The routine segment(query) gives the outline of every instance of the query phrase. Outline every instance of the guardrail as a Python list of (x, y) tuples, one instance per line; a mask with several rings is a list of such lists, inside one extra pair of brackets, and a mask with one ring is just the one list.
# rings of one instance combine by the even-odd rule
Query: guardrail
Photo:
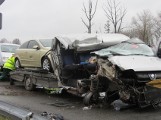
[(0, 101), (0, 116), (1, 120), (49, 120), (49, 119), (36, 115), (30, 111), (28, 110), (23, 109), (12, 105), (4, 102), (2, 101)]

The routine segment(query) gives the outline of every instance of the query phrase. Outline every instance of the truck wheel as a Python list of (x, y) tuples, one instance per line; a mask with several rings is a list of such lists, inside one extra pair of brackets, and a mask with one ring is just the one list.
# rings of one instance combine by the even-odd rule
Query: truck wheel
[(31, 76), (25, 76), (24, 85), (25, 85), (25, 89), (29, 91), (31, 91), (35, 89), (35, 85), (33, 83)]
[(45, 57), (42, 61), (42, 68), (45, 70), (47, 70), (51, 72), (51, 63), (48, 57)]

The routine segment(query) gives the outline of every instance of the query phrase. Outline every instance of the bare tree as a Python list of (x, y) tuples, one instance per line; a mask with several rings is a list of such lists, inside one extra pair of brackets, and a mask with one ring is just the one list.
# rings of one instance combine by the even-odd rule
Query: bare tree
[(136, 33), (136, 37), (138, 37), (144, 41), (146, 43), (150, 45), (151, 43), (152, 45), (152, 42), (154, 31), (153, 32), (154, 28), (154, 24), (155, 26), (154, 22), (155, 18), (151, 15), (150, 11), (146, 10), (145, 10), (140, 14), (138, 14), (136, 18), (134, 16), (132, 23), (134, 28), (132, 29), (135, 29)]
[(93, 9), (93, 4), (92, 0), (89, 0), (88, 2), (88, 6), (87, 8), (83, 2), (83, 9), (82, 9), (88, 21), (89, 22), (86, 22), (82, 19), (84, 18), (81, 18), (83, 23), (86, 27), (88, 29), (88, 33), (91, 33), (91, 29), (93, 24), (92, 25), (92, 20), (96, 12), (98, 0), (96, 2), (94, 6), (94, 7)]
[(106, 33), (109, 33), (110, 31), (110, 25), (109, 20), (108, 20), (105, 25), (104, 28)]
[(2, 38), (0, 41), (0, 43), (8, 43), (8, 40), (6, 38)]
[(161, 12), (159, 13), (158, 14), (158, 15), (155, 20), (155, 25), (154, 32), (155, 38), (157, 41), (160, 37), (161, 39)]
[(106, 4), (103, 8), (107, 18), (112, 24), (114, 28), (114, 33), (118, 33), (121, 32), (122, 28), (123, 18), (125, 17), (126, 13), (126, 9), (121, 6), (120, 3), (121, 2), (116, 2), (116, 0), (107, 0), (107, 6)]
[(15, 38), (12, 42), (13, 44), (17, 44), (20, 45), (21, 43), (19, 39), (17, 38)]
[(128, 28), (121, 33), (124, 34), (129, 37), (131, 38), (136, 37), (137, 37), (137, 34), (136, 29), (135, 29), (131, 27)]

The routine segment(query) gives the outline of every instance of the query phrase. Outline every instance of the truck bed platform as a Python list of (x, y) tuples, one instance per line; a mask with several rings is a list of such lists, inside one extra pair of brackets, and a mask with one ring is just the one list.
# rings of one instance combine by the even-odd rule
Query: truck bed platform
[(45, 87), (50, 87), (48, 88), (54, 87), (58, 87), (58, 83), (56, 78), (54, 74), (47, 71), (48, 70), (38, 69), (25, 69), (21, 68), (10, 72), (10, 78), (17, 81), (24, 82), (25, 82), (26, 79), (30, 78), (33, 84), (38, 86)]

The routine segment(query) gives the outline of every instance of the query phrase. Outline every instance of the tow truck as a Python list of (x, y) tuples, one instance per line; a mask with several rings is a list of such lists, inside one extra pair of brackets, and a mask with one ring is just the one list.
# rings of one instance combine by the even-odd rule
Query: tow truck
[(24, 83), (26, 90), (33, 90), (36, 86), (40, 86), (46, 88), (60, 88), (61, 91), (64, 90), (68, 92), (84, 98), (84, 102), (86, 106), (87, 105), (91, 104), (91, 99), (92, 97), (94, 101), (97, 101), (99, 96), (96, 91), (99, 87), (103, 87), (101, 86), (96, 86), (98, 85), (98, 81), (92, 78), (97, 74), (98, 67), (96, 61), (95, 56), (92, 56), (91, 52), (102, 49), (129, 39), (130, 38), (126, 36), (121, 34), (82, 34), (78, 35), (58, 36), (54, 38), (52, 43), (50, 53), (49, 51), (47, 55), (50, 59), (53, 72), (48, 71), (41, 68), (29, 68), (21, 66), (23, 68), (19, 68), (11, 72), (10, 71), (11, 84), (13, 84), (13, 80), (19, 81)]

